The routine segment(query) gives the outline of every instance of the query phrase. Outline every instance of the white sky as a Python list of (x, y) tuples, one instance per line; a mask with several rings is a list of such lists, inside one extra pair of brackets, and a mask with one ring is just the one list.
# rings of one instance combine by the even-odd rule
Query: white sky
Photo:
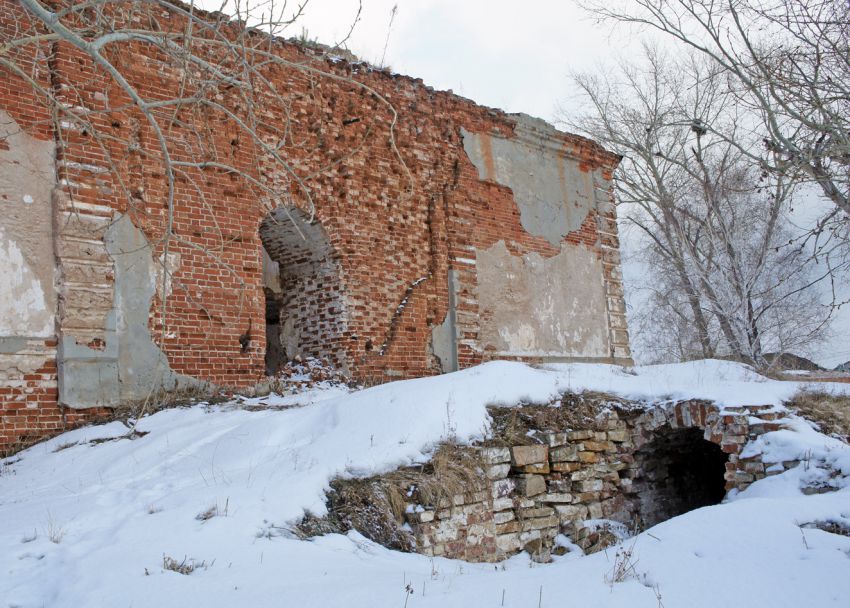
[[(511, 0), (364, 0), (361, 18), (347, 46), (361, 58), (375, 64), (381, 63), (392, 7), (398, 6), (386, 49), (385, 62), (393, 71), (421, 78), (430, 86), (439, 89), (450, 89), (481, 104), (500, 108), (510, 112), (524, 112), (552, 121), (557, 103), (565, 102), (570, 95), (569, 71), (593, 69), (600, 59), (612, 56), (614, 48), (609, 37), (610, 27), (595, 26), (571, 0), (530, 0), (522, 4)], [(310, 36), (331, 45), (345, 36), (357, 10), (357, 0), (311, 0), (304, 17), (292, 28), (291, 35), (297, 35), (305, 26)]]
[[(380, 64), (386, 43), (386, 53), (383, 63), (396, 72), (422, 78), (426, 84), (438, 89), (450, 89), (481, 104), (513, 112), (522, 112), (553, 121), (559, 108), (577, 108), (577, 101), (569, 77), (571, 72), (600, 70), (639, 49), (639, 38), (631, 32), (595, 23), (571, 0), (527, 0), (523, 4), (512, 0), (364, 0), (360, 20), (346, 46), (357, 55), (374, 64)], [(310, 0), (305, 14), (286, 34), (297, 37), (305, 27), (310, 37), (332, 45), (346, 36), (357, 11), (357, 0)], [(831, 367), (850, 359), (850, 305), (837, 314), (833, 339), (813, 357), (819, 363)], [(398, 10), (390, 31), (388, 27), (392, 9), (397, 4)]]

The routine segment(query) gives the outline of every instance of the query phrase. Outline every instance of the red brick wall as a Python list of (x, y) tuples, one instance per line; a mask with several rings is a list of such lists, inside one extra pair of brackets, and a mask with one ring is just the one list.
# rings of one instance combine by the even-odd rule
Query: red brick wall
[[(278, 42), (274, 52), (294, 62), (302, 62), (343, 79), (274, 65), (265, 74), (287, 97), (285, 105), (270, 97), (256, 107), (260, 119), (277, 125), (289, 120), (293, 133), (279, 151), (307, 182), (317, 218), (326, 232), (337, 264), (348, 322), (338, 335), (328, 336), (327, 351), (344, 353), (352, 372), (359, 378), (380, 380), (435, 374), (440, 368), (429, 347), (433, 327), (444, 321), (448, 304), (447, 271), (452, 267), (460, 279), (458, 316), (479, 314), (474, 299), (475, 272), (465, 261), (471, 252), (504, 240), (513, 254), (554, 255), (559, 249), (523, 229), (511, 189), (479, 179), (477, 170), (464, 153), (461, 130), (511, 137), (514, 119), (447, 92), (434, 91), (418, 80), (328, 59), (290, 43)], [(177, 176), (170, 254), (178, 259), (164, 320), (162, 302), (156, 298), (150, 314), (151, 331), (174, 371), (225, 386), (245, 388), (256, 383), (264, 373), (265, 317), (259, 226), (268, 213), (262, 193), (247, 181), (219, 169), (190, 169)], [(52, 77), (40, 69), (40, 76), (65, 104), (97, 111), (89, 116), (98, 133), (112, 136), (96, 138), (85, 129), (64, 124), (53, 134), (47, 107), (29, 94), (29, 89), (0, 67), (0, 105), (40, 137), (59, 139), (57, 170), (61, 193), (56, 202), (58, 266), (67, 277), (76, 271), (72, 232), (75, 225), (99, 226), (115, 212), (128, 214), (155, 247), (155, 258), (165, 253), (163, 236), (168, 217), (166, 181), (151, 128), (122, 92), (76, 50), (61, 42), (50, 47)], [(284, 173), (272, 171), (270, 162), (219, 112), (186, 110), (170, 126), (176, 158), (189, 156), (190, 147), (203, 144), (213, 154), (260, 180), (275, 180), (290, 186), (292, 203), (308, 210), (307, 199)], [(180, 88), (180, 73), (148, 47), (137, 45), (108, 51), (109, 58), (146, 99), (169, 99)], [(110, 272), (100, 272), (104, 298), (95, 302), (67, 284), (60, 286), (59, 331), (91, 346), (103, 339), (97, 320), (109, 309)], [(605, 261), (610, 313), (617, 315), (619, 281), (614, 212), (612, 204), (590, 213), (581, 228), (564, 239), (590, 247)], [(4, 413), (0, 428), (0, 450), (23, 431), (48, 432), (59, 414), (54, 383), (44, 401), (44, 421), (23, 430), (20, 418)], [(564, 134), (564, 154), (580, 157), (586, 170), (602, 167), (609, 178), (617, 159), (588, 140)], [(462, 334), (458, 360), (462, 368), (489, 358), (476, 346), (474, 328)], [(12, 0), (0, 0), (0, 26), (10, 28), (19, 10)], [(179, 18), (161, 16), (161, 28), (180, 28)], [(391, 139), (392, 112), (378, 96), (390, 101), (399, 117)], [(223, 103), (239, 107), (234, 92), (222, 91)], [(86, 233), (95, 245), (103, 234), (92, 228)], [(0, 412), (11, 412), (10, 401), (4, 398)], [(247, 349), (239, 339), (250, 336)]]
[[(105, 411), (94, 409), (79, 412), (60, 407), (58, 403), (56, 356), (57, 340), (53, 338), (28, 338), (21, 349), (15, 352), (0, 354), (0, 457), (4, 457), (39, 440), (74, 427), (103, 415)], [(51, 47), (47, 42), (13, 49), (7, 56), (22, 69), (23, 74), (14, 74), (0, 66), (0, 108), (6, 112), (31, 136), (43, 140), (53, 140), (54, 134), (50, 107), (45, 98), (36, 94), (28, 79), (38, 87), (51, 88), (50, 73), (48, 69)], [(15, 33), (19, 36), (37, 33), (17, 3), (4, 1), (0, 5), (0, 45)], [(1, 138), (0, 146), (8, 146)]]

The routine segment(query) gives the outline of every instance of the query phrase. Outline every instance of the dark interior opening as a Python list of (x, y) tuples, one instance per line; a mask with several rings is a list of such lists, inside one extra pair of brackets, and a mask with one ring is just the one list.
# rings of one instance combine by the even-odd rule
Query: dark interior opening
[(278, 372), (286, 361), (286, 356), (280, 341), (280, 295), (270, 288), (266, 287), (264, 291), (266, 307), (266, 352), (265, 359), (266, 375), (273, 375)]
[(720, 503), (725, 496), (725, 467), (728, 457), (718, 445), (704, 439), (704, 431), (698, 428), (682, 429), (668, 429), (658, 430), (653, 440), (635, 452), (638, 473), (633, 482), (632, 490), (636, 495), (638, 513), (642, 527), (646, 528), (686, 512), (702, 507)]

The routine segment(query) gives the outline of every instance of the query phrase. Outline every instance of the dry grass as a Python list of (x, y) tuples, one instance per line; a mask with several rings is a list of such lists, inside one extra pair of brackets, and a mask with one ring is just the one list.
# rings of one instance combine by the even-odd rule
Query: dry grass
[(61, 543), (65, 535), (66, 531), (63, 526), (59, 525), (49, 512), (45, 529), (45, 533), (50, 542), (57, 544)]
[(181, 561), (166, 555), (163, 555), (163, 569), (173, 571), (183, 575), (189, 575), (197, 569), (206, 567), (206, 561), (196, 562), (195, 560), (186, 558), (186, 557)]
[(455, 496), (465, 496), (485, 488), (486, 479), (476, 450), (447, 442), (439, 447), (430, 461), (422, 466), (400, 469), (386, 474), (365, 479), (332, 480), (328, 502), (329, 514), (321, 519), (309, 514), (298, 524), (296, 533), (306, 537), (355, 529), (366, 537), (385, 546), (402, 551), (412, 551), (414, 547), (411, 535), (403, 527), (407, 505), (413, 503), (436, 509), (450, 506)]
[(224, 506), (220, 508), (217, 503), (210, 506), (196, 515), (195, 519), (202, 522), (205, 522), (215, 517), (221, 516), (226, 517), (229, 511), (229, 497), (226, 501)]
[(802, 390), (795, 395), (786, 405), (801, 416), (817, 424), (823, 432), (846, 442), (850, 441), (850, 397), (846, 396), (836, 395), (821, 391), (809, 390)]
[(829, 533), (843, 536), (850, 537), (850, 526), (846, 522), (832, 521), (816, 521), (803, 524), (798, 524), (802, 535), (803, 541), (807, 549), (809, 548), (808, 541), (804, 530), (813, 529), (817, 529)]
[[(483, 464), (479, 458), (477, 450), (452, 443), (443, 443), (436, 451), (430, 461), (421, 467), (402, 469), (385, 475), (384, 479), (394, 488), (397, 495), (392, 502), (402, 509), (407, 502), (414, 502), (418, 504), (435, 508), (450, 504), (455, 496), (473, 493), (485, 488), (485, 479), (483, 475)], [(408, 496), (401, 496), (402, 491)]]
[(59, 444), (53, 451), (54, 453), (62, 451), (78, 445), (78, 441), (71, 441), (73, 442), (68, 442)]
[(510, 446), (540, 443), (534, 439), (534, 432), (546, 431), (561, 432), (578, 429), (594, 429), (597, 417), (603, 410), (611, 409), (626, 410), (634, 409), (634, 404), (607, 394), (588, 391), (580, 393), (565, 393), (559, 403), (548, 405), (532, 405), (526, 404), (521, 407), (503, 407), (493, 406), (487, 407), (492, 419), (492, 438), (487, 441), (488, 445)]
[(640, 578), (636, 569), (638, 561), (637, 557), (634, 552), (634, 543), (629, 547), (622, 546), (616, 551), (611, 571), (605, 575), (605, 581), (613, 588), (613, 584), (625, 582), (630, 579), (635, 579)]
[(130, 422), (144, 415), (149, 415), (165, 409), (184, 407), (189, 407), (201, 401), (212, 403), (218, 403), (226, 401), (230, 398), (214, 387), (199, 386), (174, 389), (159, 389), (153, 392), (144, 400), (121, 403), (113, 409), (112, 415), (109, 421), (120, 421), (130, 426)]

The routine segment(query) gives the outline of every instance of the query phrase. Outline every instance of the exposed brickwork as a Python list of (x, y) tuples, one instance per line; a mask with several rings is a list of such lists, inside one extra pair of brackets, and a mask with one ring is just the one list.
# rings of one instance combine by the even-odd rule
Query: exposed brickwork
[[(56, 362), (57, 342), (55, 338), (28, 338), (18, 348), (0, 354), (0, 458), (12, 453), (37, 441), (97, 418), (104, 413), (95, 409), (79, 412), (62, 408), (58, 405), (57, 366)], [(54, 136), (51, 109), (44, 99), (33, 94), (33, 87), (20, 75), (12, 74), (0, 68), (0, 107), (11, 115), (20, 127), (33, 137), (50, 141)], [(36, 85), (49, 90), (51, 86), (49, 63), (52, 45), (48, 43), (41, 43), (35, 46), (10, 50), (10, 57)], [(25, 30), (30, 28), (23, 11), (16, 2), (3, 2), (0, 6), (0, 40), (17, 28)]]
[(20, 350), (13, 355), (2, 355), (2, 361), (7, 366), (0, 374), (0, 459), (38, 441), (95, 420), (104, 418), (111, 414), (109, 410), (94, 408), (80, 411), (60, 407), (57, 403), (58, 392), (56, 362), (56, 343), (53, 339), (44, 341), (31, 340)]
[[(421, 81), (330, 59), (286, 41), (273, 44), (276, 55), (337, 76), (332, 79), (301, 70), (270, 66), (266, 76), (289, 95), (286, 107), (272, 97), (257, 104), (260, 120), (278, 124), (291, 119), (292, 137), (279, 151), (306, 181), (312, 202), (219, 112), (188, 112), (171, 125), (175, 158), (186, 154), (202, 132), (211, 156), (222, 158), (258, 180), (288, 185), (292, 204), (315, 216), (326, 236), (333, 281), (322, 276), (289, 283), (299, 289), (297, 309), (319, 311), (303, 354), (326, 356), (346, 366), (357, 378), (378, 381), (438, 373), (440, 364), (431, 349), (431, 331), (447, 318), (449, 269), (457, 276), (457, 360), (461, 368), (495, 357), (478, 344), (479, 310), (476, 295), (475, 253), (503, 240), (512, 255), (555, 256), (561, 249), (523, 229), (511, 189), (481, 178), (464, 151), (461, 130), (511, 137), (517, 124), (513, 117), (423, 85)], [(0, 68), (0, 106), (35, 137), (56, 140), (55, 246), (60, 300), (56, 336), (61, 364), (64, 349), (78, 344), (100, 352), (110, 365), (117, 330), (107, 322), (115, 304), (114, 264), (103, 239), (116, 214), (127, 214), (153, 247), (153, 260), (164, 261), (171, 272), (166, 308), (159, 289), (148, 314), (151, 334), (175, 372), (231, 388), (253, 387), (264, 374), (265, 316), (260, 226), (270, 215), (263, 193), (243, 179), (216, 168), (188, 168), (176, 176), (172, 239), (162, 239), (169, 217), (166, 202), (167, 185), (151, 127), (120, 90), (75, 49), (61, 42), (29, 51), (37, 81), (66, 108), (83, 109), (98, 132), (115, 138), (94, 138), (88, 130), (68, 121), (52, 122), (52, 108), (19, 78)], [(580, 227), (563, 241), (592, 251), (603, 262), (610, 334), (610, 360), (629, 360), (610, 178), (618, 159), (590, 141), (561, 133), (554, 144), (567, 161), (604, 176), (596, 185), (595, 204)], [(110, 59), (146, 99), (168, 99), (179, 90), (182, 74), (146, 45), (107, 48)], [(55, 383), (37, 408), (44, 421), (24, 430), (6, 398), (0, 404), (0, 449), (7, 449), (24, 433), (45, 434), (62, 415), (56, 401), (55, 354), (47, 354), (41, 380)], [(0, 32), (25, 24), (16, 2), (0, 0)], [(181, 19), (163, 13), (158, 19), (162, 29), (181, 29)], [(222, 91), (222, 104), (239, 107), (238, 94)], [(398, 117), (391, 139), (392, 112), (376, 95), (390, 101)], [(292, 255), (278, 252), (278, 260), (288, 265)], [(79, 409), (75, 421), (89, 415)]]

